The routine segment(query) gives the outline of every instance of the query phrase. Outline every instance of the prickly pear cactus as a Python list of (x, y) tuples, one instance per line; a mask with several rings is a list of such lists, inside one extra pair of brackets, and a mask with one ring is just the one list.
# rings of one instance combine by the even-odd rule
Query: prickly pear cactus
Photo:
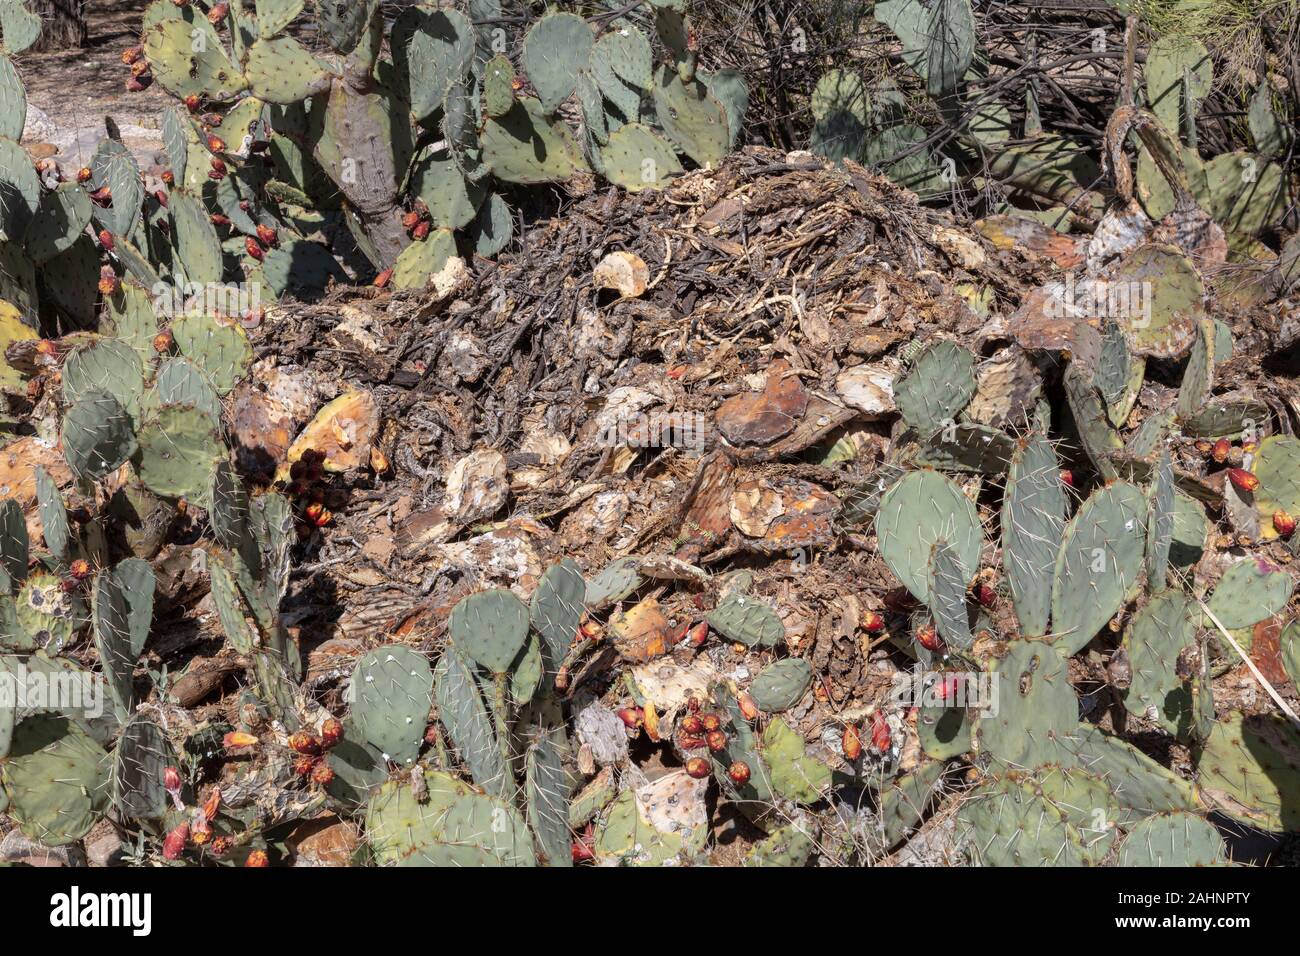
[(1296, 802), (1300, 788), (1300, 733), (1280, 716), (1266, 715), (1250, 717), (1235, 713), (1214, 725), (1198, 757), (1197, 766), (1200, 790), (1213, 806), (1234, 819), (1266, 830), (1292, 832), (1300, 829), (1300, 805)]
[(353, 673), (351, 687), (352, 691), (351, 718), (361, 739), (381, 752), (384, 759), (400, 765), (409, 765), (418, 757), (432, 704), (433, 676), (427, 660), (413, 649), (400, 645), (386, 645), (370, 652), (359, 661)]
[(978, 566), (982, 534), (974, 505), (951, 480), (934, 471), (918, 471), (906, 475), (885, 493), (875, 520), (875, 530), (881, 556), (892, 571), (914, 596), (925, 603), (929, 601), (928, 575), (931, 549), (942, 538), (954, 553), (957, 566), (965, 579), (972, 577)]
[(790, 658), (775, 662), (763, 670), (750, 685), (749, 692), (759, 710), (771, 713), (777, 713), (794, 707), (807, 691), (812, 681), (812, 667), (806, 660)]

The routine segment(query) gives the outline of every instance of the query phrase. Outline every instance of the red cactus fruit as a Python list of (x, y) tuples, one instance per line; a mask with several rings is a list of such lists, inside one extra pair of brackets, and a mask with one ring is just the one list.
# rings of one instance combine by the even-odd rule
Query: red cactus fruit
[(711, 772), (711, 766), (708, 760), (702, 757), (695, 757), (687, 761), (685, 768), (688, 775), (695, 779), (703, 779), (709, 776)]
[(1251, 472), (1241, 468), (1230, 468), (1228, 471), (1228, 477), (1232, 484), (1240, 491), (1248, 493), (1254, 492), (1259, 487), (1259, 479)]
[(734, 761), (728, 769), (728, 777), (737, 785), (744, 785), (750, 779), (751, 773), (749, 766), (744, 761)]
[(719, 752), (726, 748), (727, 744), (727, 735), (718, 729), (707, 734), (705, 738), (708, 748), (713, 752)]
[(169, 861), (173, 861), (179, 858), (189, 840), (190, 828), (188, 823), (181, 823), (166, 834), (163, 845), (163, 858)]
[(859, 731), (856, 724), (850, 723), (845, 726), (842, 736), (841, 744), (845, 758), (851, 762), (857, 761), (862, 755), (862, 746)]

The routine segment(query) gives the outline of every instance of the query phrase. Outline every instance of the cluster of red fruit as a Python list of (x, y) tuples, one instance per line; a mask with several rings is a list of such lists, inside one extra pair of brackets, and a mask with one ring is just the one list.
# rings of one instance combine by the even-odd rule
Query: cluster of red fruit
[(343, 738), (343, 726), (337, 719), (330, 717), (322, 724), (320, 736), (301, 731), (290, 735), (287, 742), (289, 747), (297, 756), (293, 764), (294, 773), (299, 777), (308, 778), (314, 783), (322, 787), (328, 786), (334, 780), (334, 772), (323, 758), (324, 752), (337, 744)]
[(325, 527), (333, 520), (333, 513), (326, 507), (329, 491), (324, 482), (324, 469), (325, 453), (308, 448), (300, 458), (290, 466), (289, 481), (284, 490), (286, 495), (297, 502), (300, 507), (300, 520), (297, 526), (299, 537), (305, 539), (317, 528)]
[[(1259, 488), (1259, 480), (1255, 474), (1239, 465), (1244, 463), (1245, 456), (1255, 451), (1255, 443), (1247, 443), (1240, 449), (1235, 448), (1227, 438), (1220, 438), (1216, 442), (1198, 441), (1195, 446), (1198, 451), (1218, 464), (1231, 464), (1227, 470), (1227, 476), (1232, 485), (1243, 494), (1252, 494)], [(1296, 518), (1287, 511), (1280, 509), (1273, 512), (1272, 521), (1274, 529), (1281, 538), (1288, 538), (1296, 529)]]
[(142, 46), (134, 46), (122, 51), (121, 60), (129, 69), (131, 74), (126, 81), (126, 88), (128, 92), (142, 92), (152, 86), (153, 78), (149, 62), (144, 56), (144, 52)]
[[(230, 839), (222, 837), (213, 839), (212, 823), (218, 812), (221, 801), (221, 793), (219, 788), (214, 787), (201, 807), (195, 808), (190, 820), (173, 827), (165, 836), (163, 846), (163, 858), (169, 861), (178, 859), (188, 844), (197, 847), (209, 846), (209, 851), (216, 856), (222, 856), (230, 847)], [(177, 767), (170, 766), (164, 769), (164, 787), (178, 812), (185, 810), (181, 795), (182, 781)]]
[(402, 218), (402, 224), (412, 239), (416, 241), (422, 241), (427, 238), (432, 228), (432, 219), (426, 204), (421, 200), (416, 199), (415, 208), (404, 214)]

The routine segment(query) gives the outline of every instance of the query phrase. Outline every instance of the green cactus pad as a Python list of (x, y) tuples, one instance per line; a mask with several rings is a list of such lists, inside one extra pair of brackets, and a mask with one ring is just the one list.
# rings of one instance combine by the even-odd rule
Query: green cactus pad
[(313, 301), (323, 294), (330, 279), (343, 280), (347, 276), (327, 248), (318, 243), (305, 240), (281, 240), (280, 245), (267, 251), (262, 266), (262, 274), (276, 298), (288, 295), (307, 301)]
[(244, 68), (248, 85), (258, 98), (274, 104), (291, 104), (322, 93), (328, 88), (331, 75), (322, 63), (291, 37), (283, 36), (272, 39), (259, 39), (250, 46)]
[(777, 647), (785, 640), (785, 628), (780, 618), (769, 605), (756, 598), (743, 594), (731, 594), (722, 600), (707, 616), (708, 625), (728, 640), (740, 643), (750, 647)]
[(915, 460), (916, 464), (941, 470), (996, 475), (1006, 472), (1017, 445), (1006, 432), (992, 426), (975, 423), (957, 423), (940, 429), (919, 446)]
[(1237, 438), (1252, 428), (1258, 429), (1261, 423), (1266, 421), (1270, 413), (1264, 404), (1252, 396), (1222, 396), (1211, 399), (1201, 408), (1179, 423), (1181, 432), (1187, 437), (1213, 439), (1222, 437)]
[(475, 782), (490, 794), (501, 795), (507, 792), (509, 777), (492, 724), (471, 668), (452, 648), (440, 657), (435, 673), (435, 693), (439, 718)]
[(652, 89), (657, 117), (669, 139), (700, 166), (709, 166), (718, 164), (728, 151), (730, 139), (726, 110), (701, 80), (695, 79), (686, 82), (668, 66), (662, 66)]
[(207, 209), (202, 200), (181, 189), (172, 189), (168, 207), (172, 224), (172, 237), (187, 280), (192, 283), (209, 284), (220, 283), (223, 273), (223, 261), (221, 244)]
[(497, 178), (509, 183), (530, 184), (566, 181), (575, 173), (586, 168), (580, 149), (565, 124), (546, 116), (539, 102), (532, 98), (520, 98), (503, 116), (487, 118), (480, 139), (483, 161)]
[(1141, 490), (1129, 483), (1117, 482), (1097, 492), (1088, 499), (1066, 526), (1056, 561), (1052, 597), (1052, 629), (1055, 644), (1068, 656), (1085, 647), (1126, 601), (1136, 585), (1142, 569), (1145, 547), (1147, 516), (1147, 502)]
[(152, 387), (144, 395), (141, 403), (143, 416), (147, 417), (164, 404), (189, 404), (206, 413), (214, 420), (219, 419), (222, 413), (220, 398), (207, 377), (188, 359), (178, 357), (165, 360), (159, 367)]
[(569, 867), (573, 865), (569, 824), (569, 783), (562, 761), (561, 745), (557, 739), (561, 733), (544, 734), (527, 750), (526, 760), (525, 791), (527, 799), (528, 822), (536, 836), (543, 862), (549, 866)]
[(1296, 585), (1290, 574), (1260, 557), (1243, 559), (1233, 564), (1220, 579), (1207, 603), (1209, 610), (1225, 628), (1232, 630), (1251, 626), (1280, 612), (1285, 608)]
[(426, 658), (410, 648), (400, 645), (385, 645), (368, 652), (358, 663), (352, 675), (351, 720), (363, 741), (381, 752), (385, 760), (402, 765), (414, 763), (422, 746), (433, 698), (433, 675)]
[(832, 773), (827, 765), (807, 755), (804, 740), (781, 717), (772, 720), (763, 732), (761, 750), (762, 758), (769, 772), (772, 789), (780, 795), (801, 804), (815, 803), (831, 783)]
[(226, 395), (245, 377), (253, 358), (252, 347), (244, 330), (232, 322), (222, 322), (211, 316), (191, 313), (181, 317), (173, 324), (172, 331), (176, 344), (182, 355), (204, 372), (219, 395)]
[(1218, 830), (1203, 817), (1187, 812), (1176, 812), (1151, 816), (1141, 821), (1129, 831), (1119, 849), (1118, 866), (1161, 867), (1220, 866), (1227, 864), (1227, 848)]
[(96, 576), (93, 591), (92, 615), (95, 644), (112, 695), (122, 717), (131, 714), (134, 701), (134, 668), (148, 636), (152, 618), (155, 582), (151, 566), (141, 559), (128, 559), (117, 566)]
[(1214, 726), (1198, 758), (1197, 767), (1200, 790), (1215, 807), (1232, 818), (1264, 830), (1294, 832), (1300, 830), (1300, 734), (1280, 716), (1270, 714), (1248, 717), (1235, 713)]
[(523, 44), (523, 64), (525, 72), (537, 91), (544, 111), (551, 115), (573, 91), (579, 71), (587, 65), (594, 45), (591, 29), (584, 19), (572, 13), (552, 12), (538, 19), (528, 31)]
[(591, 72), (602, 91), (613, 88), (616, 81), (629, 87), (642, 90), (648, 89), (653, 81), (653, 57), (650, 43), (643, 32), (626, 20), (614, 23), (609, 31), (600, 36), (590, 53)]
[(104, 477), (118, 468), (135, 454), (137, 447), (130, 416), (116, 399), (104, 392), (92, 392), (85, 395), (67, 410), (63, 420), (62, 445), (65, 459), (75, 475), (84, 481), (94, 481)]
[(455, 9), (435, 10), (424, 7), (408, 7), (399, 15), (392, 28), (390, 42), (395, 70), (409, 96), (413, 112), (418, 121), (423, 121), (440, 109), (449, 90), (464, 80), (473, 59), (475, 47), (473, 26), (469, 19)]
[(1103, 780), (1111, 793), (1113, 804), (1140, 817), (1156, 813), (1198, 808), (1198, 801), (1192, 785), (1129, 744), (1102, 731), (1093, 725), (1081, 724), (1074, 734), (1066, 738), (1064, 742), (1071, 755), (1069, 763)]
[(766, 837), (753, 845), (740, 864), (746, 867), (801, 867), (807, 864), (816, 846), (814, 837), (800, 824), (794, 823), (774, 830)]
[(494, 256), (506, 247), (513, 235), (514, 214), (506, 200), (498, 193), (491, 193), (479, 207), (476, 216), (467, 229), (467, 236), (474, 243), (475, 251), (478, 255), (487, 258)]
[(883, 786), (880, 793), (878, 818), (880, 843), (882, 849), (891, 849), (911, 834), (921, 822), (926, 810), (939, 788), (945, 765), (940, 761), (932, 760), (924, 763), (912, 772), (902, 775)]
[(22, 81), (8, 56), (0, 56), (0, 136), (15, 141), (20, 141), (24, 129), (27, 111), (27, 97)]
[(97, 392), (113, 395), (133, 417), (138, 414), (140, 398), (144, 390), (144, 368), (139, 355), (130, 345), (114, 339), (99, 339), (73, 350), (65, 360), (63, 368), (63, 387), (65, 400), (74, 404), (87, 396)]
[(494, 589), (467, 596), (454, 607), (448, 620), (448, 633), (453, 643), (479, 665), (496, 674), (505, 674), (523, 646), (528, 634), (529, 622), (528, 608), (510, 591), (503, 589)]
[(155, 77), (166, 90), (179, 98), (197, 95), (216, 100), (228, 100), (248, 86), (244, 78), (231, 62), (215, 30), (197, 7), (178, 8), (167, 0), (156, 0), (146, 11), (142, 33), (144, 50)]
[(145, 487), (160, 497), (199, 499), (209, 488), (213, 469), (227, 454), (218, 422), (193, 405), (176, 404), (160, 406), (141, 426), (138, 432), (138, 449), (133, 460), (136, 471)]
[[(22, 237), (36, 215), (41, 199), (41, 185), (30, 157), (14, 140), (0, 137), (0, 197), (4, 197), (0, 209), (0, 224), (6, 237)], [(6, 293), (3, 298), (12, 300), (13, 296)]]
[(92, 204), (86, 191), (74, 183), (61, 183), (54, 189), (43, 194), (24, 236), (24, 244), (27, 254), (35, 264), (40, 265), (67, 250), (81, 235), (92, 218)]
[(302, 12), (306, 0), (255, 0), (255, 7), (258, 35), (263, 38), (271, 38), (285, 29)]
[(35, 647), (43, 648), (51, 655), (58, 653), (70, 643), (83, 618), (84, 611), (80, 600), (75, 594), (65, 591), (61, 578), (37, 571), (29, 576), (14, 599), (17, 625), (20, 633), (26, 636)]
[(918, 708), (916, 728), (921, 748), (926, 755), (937, 760), (946, 760), (969, 752), (972, 748), (973, 725), (966, 709), (962, 707), (923, 706)]
[(616, 601), (624, 599), (644, 583), (644, 579), (638, 570), (639, 562), (635, 557), (624, 557), (613, 561), (594, 576), (587, 584), (584, 603), (593, 611), (598, 610)]
[(315, 19), (320, 33), (335, 52), (344, 55), (351, 53), (356, 48), (375, 14), (380, 0), (314, 0)]
[(803, 698), (812, 682), (812, 667), (805, 659), (789, 658), (771, 663), (750, 683), (749, 692), (756, 706), (764, 712), (778, 713), (794, 706)]
[(1047, 632), (1050, 611), (1052, 583), (1057, 553), (1065, 525), (1066, 495), (1060, 478), (1059, 465), (1051, 444), (1041, 433), (1035, 433), (1013, 456), (1001, 513), (1003, 564), (1022, 632), (1025, 636), (1041, 636)]
[(979, 865), (997, 867), (1077, 867), (1096, 862), (1089, 846), (1096, 834), (1086, 834), (1071, 822), (1070, 811), (1048, 798), (1031, 774), (1010, 773), (995, 778), (972, 791), (964, 803), (958, 817), (957, 831), (965, 838), (968, 854)]
[(508, 114), (515, 102), (515, 86), (516, 75), (510, 59), (502, 53), (487, 62), (483, 69), (481, 80), (481, 88), (484, 111), (488, 117), (498, 119)]
[(114, 753), (112, 779), (115, 806), (127, 818), (133, 820), (156, 820), (166, 816), (171, 800), (165, 788), (165, 772), (168, 767), (176, 766), (175, 756), (167, 736), (158, 724), (146, 717), (136, 717), (125, 726)]
[(682, 168), (670, 144), (648, 127), (635, 123), (627, 123), (609, 135), (607, 144), (599, 150), (605, 177), (617, 185), (634, 192), (644, 189), (661, 189), (682, 172)]
[(432, 276), (441, 270), (456, 252), (454, 235), (450, 228), (432, 230), (424, 240), (411, 242), (400, 254), (394, 266), (392, 285), (397, 290), (424, 289)]
[[(4, 586), (0, 588), (0, 593), (11, 594), (14, 582), (22, 581), (27, 575), (29, 555), (29, 541), (23, 510), (16, 499), (7, 498), (0, 501), (0, 581)], [(59, 500), (60, 509), (63, 503)]]
[(1252, 470), (1260, 484), (1253, 494), (1260, 524), (1261, 537), (1266, 540), (1276, 539), (1277, 532), (1272, 523), (1273, 514), (1280, 510), (1300, 520), (1300, 439), (1290, 436), (1277, 435), (1264, 438), (1253, 457)]
[(534, 847), (526, 826), (515, 810), (502, 801), (475, 793), (470, 786), (445, 773), (425, 772), (425, 800), (418, 800), (407, 783), (387, 782), (371, 798), (366, 815), (367, 840), (380, 866), (535, 866)]
[(4, 788), (9, 800), (8, 812), (19, 824), (25, 835), (48, 846), (67, 845), (83, 838), (101, 818), (108, 799), (108, 761), (106, 752), (70, 719), (60, 716), (42, 715), (27, 718), (16, 725), (9, 753), (2, 770)]
[(207, 558), (213, 602), (216, 607), (221, 625), (227, 639), (237, 652), (243, 655), (252, 655), (259, 642), (259, 634), (251, 620), (253, 613), (240, 591), (236, 578), (230, 567), (231, 559), (209, 552)]
[(969, 648), (973, 640), (970, 627), (967, 603), (968, 574), (963, 567), (955, 549), (942, 539), (937, 539), (932, 547), (929, 563), (928, 587), (929, 607), (939, 633), (949, 646), (961, 650)]
[(584, 602), (586, 585), (579, 568), (572, 559), (566, 558), (548, 568), (531, 596), (530, 613), (531, 624), (545, 642), (548, 659), (556, 666), (563, 661), (574, 641), (585, 610)]
[(1020, 641), (1012, 644), (1009, 653), (996, 666), (996, 705), (988, 715), (982, 716), (976, 729), (976, 738), (981, 752), (1012, 768), (1029, 769), (1046, 764), (1060, 763), (1069, 759), (1065, 741), (1078, 728), (1078, 703), (1071, 685), (1065, 660), (1051, 646), (1038, 642)]
[(1157, 243), (1146, 243), (1130, 253), (1108, 276), (1109, 288), (1128, 296), (1129, 308), (1120, 308), (1117, 318), (1129, 339), (1132, 350), (1138, 355), (1160, 358), (1175, 358), (1185, 353), (1195, 340), (1200, 322), (1205, 314), (1203, 281), (1192, 262), (1176, 247)]
[(1163, 449), (1157, 462), (1149, 496), (1149, 512), (1147, 522), (1146, 562), (1149, 587), (1153, 590), (1160, 590), (1166, 585), (1170, 553), (1175, 529), (1175, 491), (1172, 461), (1167, 449)]
[(1186, 129), (1189, 120), (1194, 119), (1198, 105), (1211, 91), (1213, 80), (1213, 61), (1204, 44), (1194, 38), (1175, 36), (1162, 36), (1148, 50), (1144, 69), (1148, 105), (1168, 130), (1176, 134)]
[(703, 850), (708, 837), (707, 826), (681, 831), (672, 831), (656, 827), (639, 806), (635, 791), (627, 789), (609, 806), (601, 819), (593, 849), (598, 862), (609, 865), (653, 867), (671, 865), (694, 856)]
[(962, 574), (968, 581), (978, 567), (982, 536), (979, 520), (974, 505), (953, 482), (934, 471), (911, 472), (891, 487), (883, 496), (875, 521), (875, 531), (881, 556), (894, 574), (919, 601), (929, 603), (928, 583), (930, 551), (936, 541), (944, 538), (955, 551)]
[(1128, 658), (1132, 674), (1130, 685), (1122, 694), (1127, 709), (1136, 716), (1151, 719), (1168, 732), (1182, 739), (1199, 736), (1213, 719), (1213, 705), (1205, 672), (1185, 676), (1180, 673), (1179, 656), (1195, 642), (1195, 621), (1189, 599), (1178, 590), (1167, 590), (1152, 597), (1149, 603), (1133, 617), (1124, 639), (1123, 648)]
[(922, 436), (927, 438), (946, 426), (955, 424), (957, 415), (966, 407), (976, 390), (975, 359), (971, 352), (952, 342), (944, 340), (930, 345), (917, 355), (909, 371), (894, 384), (894, 397), (904, 421)]
[[(45, 545), (58, 565), (67, 564), (72, 536), (66, 506), (56, 483), (44, 467), (38, 465), (34, 471), (37, 500)], [(20, 580), (26, 573), (27, 537), (25, 527), (21, 527), (21, 545), (23, 556), (22, 574), (14, 574), (15, 580)]]
[(417, 164), (412, 175), (412, 191), (425, 203), (434, 225), (454, 230), (463, 228), (471, 222), (488, 192), (483, 186), (469, 183), (449, 155), (440, 152), (428, 156)]

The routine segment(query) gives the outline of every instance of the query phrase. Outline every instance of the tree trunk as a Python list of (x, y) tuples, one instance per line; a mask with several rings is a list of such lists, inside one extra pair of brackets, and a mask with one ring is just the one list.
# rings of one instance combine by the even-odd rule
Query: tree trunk
[(47, 51), (79, 48), (86, 45), (88, 34), (85, 6), (87, 0), (26, 0), (26, 6), (34, 14), (40, 17), (42, 22), (41, 37), (30, 50), (37, 51)]

